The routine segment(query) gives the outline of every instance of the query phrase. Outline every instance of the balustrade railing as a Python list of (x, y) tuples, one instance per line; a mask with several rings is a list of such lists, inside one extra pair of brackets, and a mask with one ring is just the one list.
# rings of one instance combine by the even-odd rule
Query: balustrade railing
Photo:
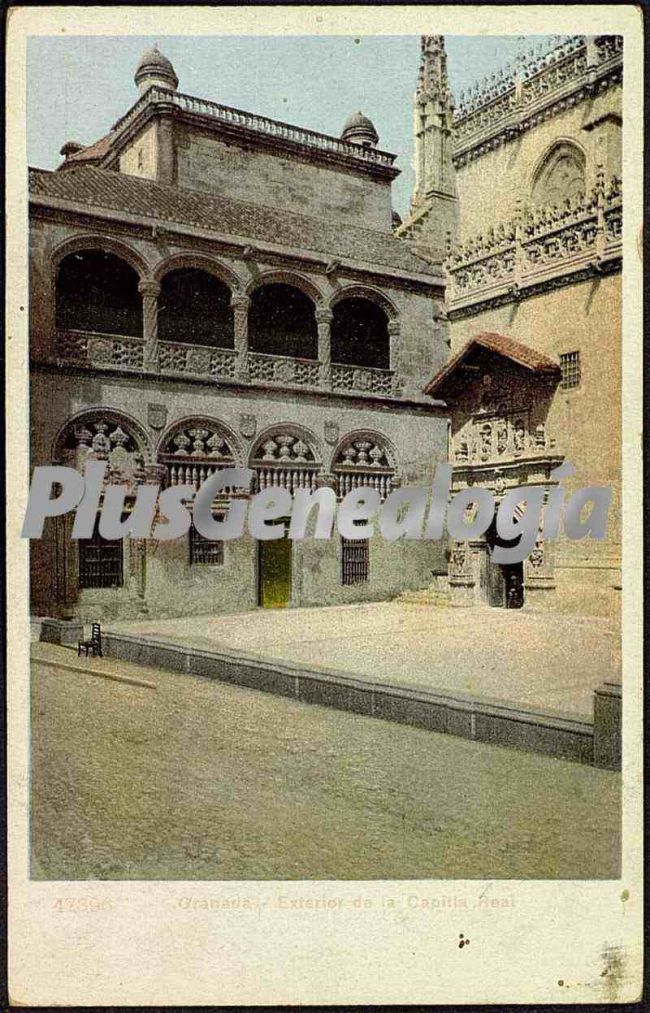
[(519, 219), (499, 224), (485, 233), (472, 238), (451, 252), (446, 265), (450, 277), (449, 298), (452, 309), (496, 294), (524, 289), (550, 275), (557, 276), (585, 266), (598, 267), (621, 257), (622, 217), (621, 180), (614, 176), (606, 186), (601, 179), (591, 193), (579, 198), (569, 199), (560, 207), (547, 207), (522, 210)]
[(342, 499), (351, 490), (359, 488), (368, 488), (377, 491), (383, 500), (392, 492), (394, 473), (391, 469), (376, 468), (371, 471), (361, 471), (341, 465), (334, 470), (337, 480), (337, 496)]
[(256, 491), (274, 487), (286, 489), (293, 494), (295, 490), (304, 489), (311, 491), (315, 490), (317, 486), (317, 477), (321, 469), (321, 465), (308, 463), (299, 465), (284, 464), (280, 463), (274, 464), (255, 464), (256, 478)]
[(115, 131), (122, 132), (147, 106), (159, 103), (170, 104), (188, 113), (209, 117), (225, 124), (242, 127), (271, 137), (323, 151), (354, 158), (365, 162), (390, 168), (397, 157), (393, 154), (351, 143), (308, 129), (302, 128), (210, 101), (154, 86), (150, 88), (114, 126)]
[(394, 371), (378, 368), (333, 364), (331, 368), (331, 379), (324, 380), (321, 373), (321, 364), (318, 360), (274, 355), (249, 351), (245, 357), (247, 374), (245, 378), (238, 373), (238, 356), (236, 350), (182, 342), (158, 341), (148, 351), (145, 339), (72, 330), (56, 331), (55, 354), (57, 362), (109, 368), (144, 370), (164, 375), (182, 375), (209, 380), (233, 380), (330, 390), (340, 393), (377, 395), (391, 397), (398, 395)]
[(453, 139), (455, 155), (459, 155), (494, 132), (514, 127), (518, 115), (525, 120), (538, 102), (543, 104), (571, 85), (579, 87), (587, 80), (589, 72), (594, 72), (596, 76), (610, 74), (611, 68), (622, 62), (623, 40), (621, 36), (597, 36), (590, 38), (580, 35), (563, 37), (554, 37), (549, 41), (539, 44), (509, 63), (501, 70), (461, 93), (454, 115)]
[(394, 374), (392, 370), (349, 365), (332, 364), (332, 389), (339, 391), (358, 392), (388, 395), (393, 394)]
[(142, 369), (144, 362), (144, 339), (135, 337), (74, 330), (59, 330), (56, 334), (56, 356), (58, 360), (106, 367), (132, 369)]
[(271, 355), (248, 351), (248, 368), (251, 381), (279, 383), (301, 386), (318, 386), (320, 364), (318, 360)]

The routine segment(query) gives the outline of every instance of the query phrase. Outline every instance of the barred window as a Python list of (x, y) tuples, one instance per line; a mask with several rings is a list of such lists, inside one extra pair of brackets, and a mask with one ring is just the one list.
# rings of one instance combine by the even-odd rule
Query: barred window
[(353, 540), (342, 537), (341, 542), (342, 550), (341, 554), (342, 562), (342, 585), (351, 585), (367, 581), (369, 573), (369, 541), (365, 539)]
[(122, 539), (110, 540), (102, 538), (99, 534), (97, 520), (92, 538), (88, 539), (80, 539), (78, 544), (79, 558), (79, 588), (113, 588), (123, 586), (123, 562)]
[(569, 389), (579, 387), (581, 380), (581, 374), (580, 351), (574, 351), (560, 355), (560, 364), (562, 376), (560, 385), (562, 389)]
[[(211, 540), (207, 539), (199, 533), (193, 525), (189, 528), (189, 557), (190, 565), (202, 564), (213, 565), (223, 565), (224, 561), (224, 543), (220, 540)], [(217, 520), (221, 518), (216, 517)]]

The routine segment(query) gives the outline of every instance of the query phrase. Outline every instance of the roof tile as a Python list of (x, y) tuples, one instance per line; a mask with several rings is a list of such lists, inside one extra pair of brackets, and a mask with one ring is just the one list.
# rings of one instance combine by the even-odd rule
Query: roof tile
[(55, 172), (33, 169), (29, 171), (30, 195), (70, 201), (78, 205), (131, 214), (157, 221), (187, 225), (257, 241), (312, 251), (333, 258), (354, 260), (409, 273), (433, 274), (434, 270), (428, 263), (412, 253), (405, 243), (386, 232), (342, 224), (330, 219), (314, 218), (284, 210), (249, 204), (206, 193), (162, 185), (150, 180), (88, 166), (83, 166)]

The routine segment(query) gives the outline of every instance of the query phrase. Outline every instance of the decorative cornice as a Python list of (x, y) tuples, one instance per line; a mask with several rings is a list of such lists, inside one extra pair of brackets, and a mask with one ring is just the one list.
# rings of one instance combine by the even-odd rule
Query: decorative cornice
[(610, 273), (620, 269), (622, 253), (622, 195), (620, 178), (612, 177), (607, 187), (600, 173), (598, 183), (591, 193), (573, 200), (568, 199), (562, 207), (546, 207), (523, 210), (516, 219), (501, 223), (483, 235), (478, 235), (452, 251), (448, 258), (450, 320), (473, 315), (483, 309), (517, 301), (546, 290), (574, 283), (599, 274)]
[(621, 82), (623, 66), (623, 41), (621, 36), (573, 36), (546, 53), (535, 50), (534, 55), (520, 60), (516, 68), (510, 68), (471, 90), (467, 97), (462, 94), (455, 117), (452, 136), (454, 166), (459, 168), (487, 152), (505, 144), (549, 118)]
[[(219, 252), (237, 259), (243, 259), (242, 254), (250, 245), (250, 238), (216, 233), (209, 230), (167, 221), (163, 227), (149, 219), (127, 213), (86, 206), (55, 198), (31, 195), (29, 199), (30, 217), (96, 228), (99, 220), (114, 233), (122, 235), (135, 235), (155, 241), (159, 239), (163, 228), (166, 242), (191, 240), (193, 250), (203, 248), (208, 252)], [(420, 275), (379, 265), (357, 263), (350, 260), (339, 262), (338, 274), (342, 279), (379, 281), (392, 287), (434, 296), (444, 293), (445, 278), (443, 273)], [(314, 251), (276, 247), (271, 244), (256, 244), (258, 261), (270, 266), (305, 267), (324, 275), (331, 257)]]
[[(137, 377), (142, 385), (149, 380), (158, 395), (166, 387), (183, 386), (202, 387), (214, 394), (218, 392), (219, 396), (250, 394), (253, 399), (261, 393), (268, 397), (286, 397), (295, 402), (296, 387), (276, 384), (256, 383), (246, 383), (234, 380), (223, 380), (217, 383), (190, 375), (162, 377), (154, 372), (144, 372), (138, 368), (112, 368), (108, 366), (90, 369), (81, 365), (56, 363), (33, 357), (30, 361), (30, 369), (59, 376), (64, 375), (94, 377), (113, 377), (121, 381), (126, 376)], [(416, 400), (393, 395), (389, 397), (379, 395), (341, 392), (310, 388), (301, 388), (300, 401), (325, 402), (331, 406), (350, 407), (392, 412), (399, 411), (447, 418), (448, 412), (443, 402), (428, 399)]]

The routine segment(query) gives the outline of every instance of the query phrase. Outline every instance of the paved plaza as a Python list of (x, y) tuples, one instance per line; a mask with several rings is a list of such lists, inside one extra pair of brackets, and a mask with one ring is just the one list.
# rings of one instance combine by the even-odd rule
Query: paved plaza
[(312, 609), (258, 610), (241, 614), (111, 624), (108, 628), (203, 649), (232, 649), (252, 656), (299, 663), (311, 669), (333, 669), (372, 681), (465, 693), (480, 699), (500, 701), (590, 718), (593, 710), (593, 690), (606, 681), (620, 682), (620, 632), (616, 625), (607, 619), (488, 608), (455, 609), (395, 601)]
[[(70, 649), (42, 643), (32, 645), (32, 876), (37, 879), (405, 879), (614, 878), (619, 875), (620, 777), (618, 773), (299, 702), (222, 683), (133, 665), (113, 659), (78, 659)], [(261, 645), (260, 626), (251, 638)], [(394, 633), (404, 646), (405, 634)]]

